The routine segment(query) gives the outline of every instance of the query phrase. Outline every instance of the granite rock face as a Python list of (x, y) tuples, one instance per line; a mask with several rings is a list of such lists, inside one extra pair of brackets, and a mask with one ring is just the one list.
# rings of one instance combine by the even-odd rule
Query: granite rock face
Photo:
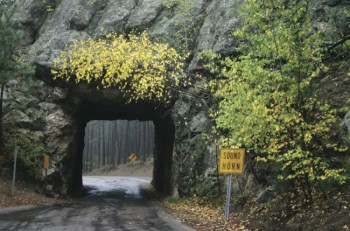
[[(89, 38), (100, 38), (109, 33), (126, 33), (147, 30), (152, 40), (167, 43), (176, 48), (190, 50), (192, 54), (188, 60), (189, 74), (200, 69), (199, 53), (206, 50), (212, 50), (224, 55), (234, 55), (239, 41), (230, 33), (240, 25), (240, 20), (235, 11), (243, 0), (184, 0), (188, 3), (183, 7), (176, 5), (166, 6), (166, 0), (8, 0), (8, 4), (16, 4), (13, 20), (24, 30), (23, 53), (37, 65), (37, 88), (33, 85), (33, 94), (26, 99), (30, 101), (30, 110), (20, 110), (15, 104), (7, 105), (8, 116), (15, 116), (23, 129), (37, 135), (46, 147), (51, 160), (47, 178), (43, 180), (47, 185), (43, 187), (49, 195), (76, 193), (81, 189), (82, 152), (84, 145), (84, 127), (88, 121), (106, 119), (112, 120), (127, 119), (152, 120), (155, 124), (155, 158), (153, 183), (158, 191), (165, 194), (190, 193), (189, 187), (197, 176), (215, 174), (217, 149), (213, 140), (207, 140), (212, 123), (208, 116), (211, 105), (210, 93), (200, 90), (206, 82), (201, 80), (192, 88), (178, 96), (171, 107), (160, 107), (149, 102), (142, 102), (126, 104), (128, 97), (116, 89), (98, 90), (85, 84), (74, 85), (52, 80), (49, 74), (54, 60), (63, 49), (74, 41)], [(202, 184), (216, 187), (210, 178)], [(33, 123), (39, 126), (30, 127)]]
[[(153, 40), (175, 44), (185, 36), (190, 48), (196, 57), (198, 52), (209, 49), (226, 54), (234, 52), (236, 40), (231, 35), (232, 30), (239, 25), (239, 20), (234, 11), (242, 0), (230, 0), (220, 1), (200, 0), (192, 1), (185, 13), (180, 7), (173, 6), (169, 8), (164, 5), (165, 0), (135, 0), (125, 1), (119, 0), (115, 1), (111, 0), (69, 0), (53, 1), (33, 0), (23, 1), (17, 0), (18, 7), (14, 16), (15, 21), (23, 26), (27, 32), (26, 37), (30, 55), (37, 64), (48, 68), (52, 66), (53, 60), (63, 48), (78, 39), (83, 39), (88, 37), (97, 38), (112, 32), (121, 33), (128, 33), (132, 31), (148, 30)], [(185, 25), (185, 16), (192, 21), (189, 26)], [(185, 34), (180, 34), (181, 30), (187, 30)]]
[[(206, 153), (208, 149), (203, 138), (210, 130), (211, 122), (207, 115), (208, 101), (184, 95), (174, 102), (174, 107), (156, 107), (148, 102), (140, 102), (136, 104), (126, 104), (128, 98), (116, 89), (100, 91), (85, 84), (72, 85), (52, 80), (49, 75), (54, 60), (62, 50), (76, 40), (102, 37), (109, 33), (126, 33), (147, 30), (154, 41), (165, 42), (177, 48), (190, 49), (194, 57), (189, 61), (190, 71), (198, 68), (198, 52), (210, 49), (225, 54), (235, 53), (236, 40), (231, 36), (231, 31), (240, 24), (234, 10), (242, 0), (229, 0), (221, 1), (203, 0), (187, 1), (185, 7), (177, 5), (167, 5), (165, 0), (27, 0), (14, 0), (7, 3), (17, 5), (12, 18), (25, 33), (23, 44), (23, 53), (37, 65), (37, 81), (40, 86), (40, 92), (30, 96), (31, 104), (30, 110), (20, 110), (14, 105), (7, 105), (8, 112), (7, 116), (16, 117), (17, 124), (28, 132), (39, 134), (50, 157), (50, 168), (45, 179), (46, 184), (43, 188), (50, 195), (75, 193), (81, 186), (81, 158), (83, 146), (84, 127), (89, 120), (108, 119), (130, 119), (153, 120), (155, 124), (156, 142), (154, 174), (154, 184), (157, 190), (166, 194), (177, 193), (178, 189), (186, 186), (184, 176), (209, 158)], [(199, 96), (203, 93), (191, 90), (190, 94)], [(199, 174), (203, 174), (208, 170), (204, 167)], [(194, 155), (189, 154), (196, 148)], [(185, 193), (185, 188), (178, 190)], [(29, 125), (38, 124), (35, 128)], [(202, 85), (206, 82), (201, 82), (197, 85)]]

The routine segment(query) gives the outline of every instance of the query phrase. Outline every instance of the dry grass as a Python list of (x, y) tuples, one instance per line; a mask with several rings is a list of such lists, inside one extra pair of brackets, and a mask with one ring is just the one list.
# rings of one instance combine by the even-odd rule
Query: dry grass
[(63, 199), (51, 198), (45, 196), (36, 192), (31, 184), (21, 181), (16, 182), (16, 185), (14, 195), (12, 195), (12, 183), (9, 179), (0, 178), (0, 208), (4, 208), (21, 206), (36, 205), (43, 205), (48, 204), (61, 203), (65, 201)]

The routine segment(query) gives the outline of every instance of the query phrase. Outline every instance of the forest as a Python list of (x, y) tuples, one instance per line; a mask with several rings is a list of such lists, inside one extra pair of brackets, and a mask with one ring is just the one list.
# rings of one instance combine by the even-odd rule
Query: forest
[(92, 121), (88, 123), (85, 129), (85, 133), (83, 159), (83, 172), (87, 173), (93, 170), (107, 167), (112, 168), (130, 162), (129, 157), (133, 152), (137, 156), (137, 160), (144, 162), (153, 160), (154, 142), (154, 126), (152, 121), (137, 121), (118, 120), (114, 121)]

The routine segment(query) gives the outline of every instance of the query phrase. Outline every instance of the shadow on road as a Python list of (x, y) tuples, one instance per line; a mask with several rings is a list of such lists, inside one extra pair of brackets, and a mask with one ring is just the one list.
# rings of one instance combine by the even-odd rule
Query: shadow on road
[(75, 199), (72, 203), (57, 205), (40, 207), (19, 211), (0, 213), (0, 230), (13, 231), (22, 231), (40, 230), (51, 231), (72, 230), (93, 231), (116, 230), (192, 230), (182, 224), (164, 210), (158, 200), (156, 195), (153, 191), (148, 179), (140, 179), (133, 177), (91, 176), (84, 177), (83, 181), (86, 189), (83, 197)]

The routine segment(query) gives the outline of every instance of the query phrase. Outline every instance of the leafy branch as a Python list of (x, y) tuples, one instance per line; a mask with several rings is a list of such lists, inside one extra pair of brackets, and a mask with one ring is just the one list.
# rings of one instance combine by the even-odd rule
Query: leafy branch
[[(242, 4), (240, 13), (243, 20), (242, 27), (234, 31), (234, 35), (247, 41), (239, 47), (241, 55), (235, 58), (227, 58), (221, 61), (219, 73), (220, 78), (212, 80), (210, 84), (213, 90), (214, 95), (219, 102), (217, 111), (213, 113), (217, 128), (226, 131), (228, 135), (224, 136), (222, 142), (229, 146), (245, 146), (249, 152), (257, 154), (256, 160), (278, 167), (277, 180), (284, 182), (291, 182), (301, 188), (306, 198), (312, 199), (312, 188), (323, 182), (331, 181), (343, 184), (348, 180), (343, 167), (335, 167), (330, 160), (330, 156), (345, 152), (346, 148), (337, 143), (332, 135), (330, 125), (336, 123), (335, 113), (327, 103), (319, 100), (316, 78), (327, 71), (328, 67), (322, 62), (325, 54), (324, 45), (326, 39), (322, 33), (313, 27), (315, 11), (310, 6), (310, 1), (283, 1), (279, 2), (267, 0), (259, 1), (249, 0)], [(332, 45), (342, 44), (346, 40), (341, 40)], [(218, 72), (217, 68), (209, 65), (210, 69)]]
[(189, 83), (183, 69), (184, 61), (185, 57), (178, 54), (175, 49), (171, 48), (166, 44), (157, 43), (150, 41), (148, 34), (145, 32), (140, 34), (131, 34), (127, 36), (114, 34), (107, 35), (106, 39), (76, 41), (71, 46), (66, 48), (56, 59), (54, 63), (55, 67), (51, 72), (54, 78), (61, 78), (68, 81), (72, 80), (77, 83), (84, 82), (94, 85), (101, 89), (105, 88), (116, 87), (122, 92), (130, 96), (130, 101), (148, 100), (153, 101), (160, 101), (169, 103), (172, 97), (172, 93), (171, 88), (179, 88)]

